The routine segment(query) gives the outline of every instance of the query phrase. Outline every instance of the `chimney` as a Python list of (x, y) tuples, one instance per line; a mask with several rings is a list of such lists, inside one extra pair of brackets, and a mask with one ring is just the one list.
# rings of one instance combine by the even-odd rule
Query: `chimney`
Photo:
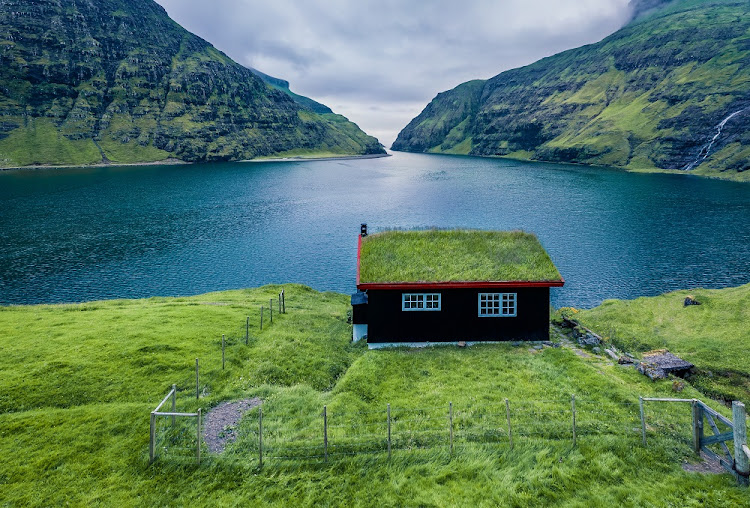
[(362, 237), (366, 237), (368, 234), (367, 228), (367, 224), (366, 223), (362, 223), (361, 226), (361, 235)]

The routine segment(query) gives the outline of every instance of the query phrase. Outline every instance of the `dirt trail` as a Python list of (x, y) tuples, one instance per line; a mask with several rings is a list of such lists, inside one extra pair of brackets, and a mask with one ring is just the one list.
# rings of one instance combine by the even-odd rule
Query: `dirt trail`
[(220, 404), (208, 412), (205, 418), (204, 425), (204, 439), (211, 453), (222, 453), (228, 442), (233, 442), (236, 438), (236, 425), (245, 413), (261, 404), (262, 400), (259, 398), (253, 398), (232, 402), (225, 402)]

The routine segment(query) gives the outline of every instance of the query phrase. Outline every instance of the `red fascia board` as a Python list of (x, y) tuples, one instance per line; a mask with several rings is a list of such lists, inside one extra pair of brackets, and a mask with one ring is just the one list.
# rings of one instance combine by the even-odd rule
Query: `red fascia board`
[(358, 283), (356, 287), (360, 290), (401, 290), (424, 289), (467, 289), (500, 288), (523, 288), (546, 287), (562, 287), (566, 281), (562, 280), (556, 281), (466, 281), (444, 282), (405, 282), (383, 283)]

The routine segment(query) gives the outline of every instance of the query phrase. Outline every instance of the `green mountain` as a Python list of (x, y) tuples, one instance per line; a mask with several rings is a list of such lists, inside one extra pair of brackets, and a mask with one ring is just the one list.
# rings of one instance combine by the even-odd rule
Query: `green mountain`
[(633, 20), (622, 29), (598, 43), (567, 51), (518, 69), (506, 71), (486, 81), (472, 81), (440, 94), (402, 130), (393, 146), (393, 150), (492, 156), (622, 167), (633, 170), (683, 170), (706, 176), (750, 181), (750, 130), (746, 129), (750, 118), (750, 19), (747, 0), (682, 0), (674, 2), (647, 0), (633, 4)]
[(253, 73), (170, 19), (164, 9), (151, 0), (6, 0), (0, 4), (0, 168), (42, 164), (57, 165), (142, 162), (176, 158), (187, 161), (235, 160), (284, 154), (309, 155), (345, 155), (385, 153), (381, 145), (348, 120), (317, 103), (269, 85)]
[(289, 82), (285, 80), (268, 75), (254, 68), (249, 68), (253, 73), (273, 88), (278, 90), (288, 95), (296, 102), (300, 105), (316, 113), (323, 114), (328, 114), (333, 113), (330, 108), (307, 97), (299, 95), (291, 91)]

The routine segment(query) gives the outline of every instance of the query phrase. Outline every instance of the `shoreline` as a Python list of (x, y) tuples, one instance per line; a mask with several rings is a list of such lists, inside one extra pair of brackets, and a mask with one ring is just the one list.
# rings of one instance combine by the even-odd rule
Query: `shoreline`
[(335, 156), (313, 157), (305, 156), (277, 157), (272, 157), (253, 159), (247, 159), (236, 161), (242, 163), (253, 163), (276, 162), (295, 162), (318, 161), (352, 160), (373, 159), (391, 157), (392, 155), (388, 153), (382, 154), (349, 155)]
[(473, 157), (483, 159), (501, 159), (522, 162), (566, 165), (591, 168), (601, 168), (629, 173), (644, 174), (663, 174), (674, 175), (718, 181), (738, 183), (743, 184), (750, 183), (750, 178), (746, 179), (730, 177), (724, 177), (720, 175), (708, 174), (697, 172), (677, 169), (651, 168), (630, 168), (619, 166), (611, 166), (590, 164), (578, 162), (560, 161), (556, 161), (515, 157), (507, 155), (478, 155), (424, 152), (412, 152), (406, 151), (392, 150), (396, 152), (405, 153), (446, 156), (469, 157)]
[(34, 165), (14, 167), (1, 167), (0, 171), (38, 170), (49, 169), (81, 169), (96, 168), (119, 167), (157, 166), (164, 165), (191, 165), (196, 163), (179, 160), (181, 159), (170, 158), (160, 161), (129, 163), (102, 163), (82, 165)]
[[(170, 158), (160, 161), (143, 162), (133, 163), (102, 163), (82, 165), (34, 165), (14, 167), (1, 167), (0, 171), (14, 171), (33, 170), (56, 169), (82, 169), (116, 167), (138, 167), (157, 166), (190, 165), (203, 164), (208, 162), (190, 162), (174, 158)], [(370, 159), (392, 157), (391, 153), (379, 154), (351, 155), (317, 157), (311, 156), (275, 157), (270, 157), (254, 159), (246, 159), (234, 161), (215, 161), (222, 163), (248, 163), (281, 162), (320, 161), (345, 160)]]

